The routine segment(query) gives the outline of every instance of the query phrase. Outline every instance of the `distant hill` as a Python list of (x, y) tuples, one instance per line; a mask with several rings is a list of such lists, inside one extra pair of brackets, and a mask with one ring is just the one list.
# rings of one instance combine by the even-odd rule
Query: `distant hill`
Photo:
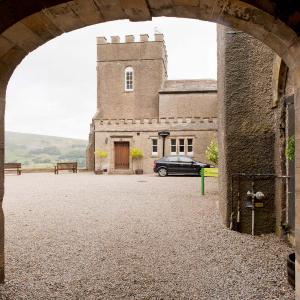
[(78, 139), (67, 138), (51, 136), (32, 134), (13, 132), (6, 131), (5, 136), (5, 162), (18, 162), (22, 163), (24, 168), (37, 168), (52, 167), (56, 162), (67, 161), (77, 161), (80, 167), (85, 167), (86, 163), (86, 159), (85, 157), (86, 153), (87, 141)]

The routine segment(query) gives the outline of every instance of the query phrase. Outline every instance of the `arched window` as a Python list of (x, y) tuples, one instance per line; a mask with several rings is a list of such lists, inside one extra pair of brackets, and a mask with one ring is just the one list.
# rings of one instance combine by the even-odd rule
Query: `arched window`
[(132, 67), (127, 67), (125, 70), (125, 91), (133, 91), (134, 89), (134, 72)]

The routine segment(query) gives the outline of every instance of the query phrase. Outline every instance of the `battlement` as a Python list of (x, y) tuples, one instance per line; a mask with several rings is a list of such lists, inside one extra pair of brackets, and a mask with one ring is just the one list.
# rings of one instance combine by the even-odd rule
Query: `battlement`
[(146, 129), (144, 130), (159, 130), (162, 128), (166, 128), (166, 126), (171, 130), (217, 130), (217, 118), (212, 118), (182, 117), (176, 117), (178, 118), (140, 119), (95, 119), (94, 122), (96, 131), (131, 131)]
[(123, 42), (121, 42), (121, 37), (119, 36), (111, 36), (110, 38), (110, 42), (108, 41), (106, 37), (97, 37), (97, 44), (100, 45), (110, 44), (123, 43), (136, 43), (155, 42), (164, 42), (164, 35), (161, 33), (157, 33), (155, 34), (154, 35), (154, 39), (149, 39), (149, 35), (147, 34), (140, 34), (139, 40), (135, 40), (135, 36), (133, 35), (126, 35)]

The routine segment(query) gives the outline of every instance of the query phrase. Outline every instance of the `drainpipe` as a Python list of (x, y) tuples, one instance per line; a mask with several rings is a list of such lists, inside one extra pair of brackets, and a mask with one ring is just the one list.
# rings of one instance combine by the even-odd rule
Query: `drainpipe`
[(248, 197), (251, 197), (251, 203), (252, 219), (251, 217), (252, 223), (252, 228), (251, 233), (254, 237), (255, 229), (255, 200), (256, 196), (254, 190), (254, 179), (251, 184), (251, 191), (248, 191), (247, 194)]

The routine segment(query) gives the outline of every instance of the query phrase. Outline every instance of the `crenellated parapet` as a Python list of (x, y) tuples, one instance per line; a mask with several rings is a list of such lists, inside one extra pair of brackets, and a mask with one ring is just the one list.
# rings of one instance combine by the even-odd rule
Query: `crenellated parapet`
[[(149, 79), (146, 79), (151, 83), (153, 78), (162, 78), (167, 77), (167, 53), (164, 39), (164, 35), (160, 33), (156, 33), (153, 38), (146, 34), (140, 34), (139, 38), (134, 35), (127, 35), (122, 37), (118, 36), (111, 36), (110, 39), (103, 36), (101, 37), (97, 37), (97, 59), (98, 67), (103, 66), (102, 74), (99, 74), (99, 78), (107, 78), (107, 72), (111, 72), (111, 67), (115, 72), (119, 72), (130, 65), (135, 68), (138, 73), (148, 74)], [(162, 83), (161, 81), (158, 86), (154, 88), (156, 93), (160, 90)], [(109, 68), (110, 71), (106, 71), (105, 67)], [(147, 106), (152, 106), (149, 102)], [(114, 80), (113, 84), (117, 84)], [(110, 118), (114, 116), (106, 116)]]
[(97, 44), (100, 45), (110, 44), (127, 43), (141, 43), (154, 41), (157, 42), (163, 42), (164, 40), (164, 35), (161, 33), (157, 33), (155, 34), (154, 35), (154, 39), (149, 39), (149, 35), (147, 34), (140, 34), (139, 40), (136, 40), (134, 35), (126, 35), (124, 41), (125, 42), (121, 42), (121, 37), (119, 36), (111, 36), (110, 39), (110, 43), (107, 38), (103, 36), (101, 37), (97, 37)]
[(217, 130), (218, 126), (217, 122), (217, 118), (213, 118), (207, 117), (208, 118), (186, 117), (175, 117), (177, 118), (141, 119), (95, 119), (94, 122), (95, 131), (141, 131), (162, 130), (166, 129), (173, 130)]

